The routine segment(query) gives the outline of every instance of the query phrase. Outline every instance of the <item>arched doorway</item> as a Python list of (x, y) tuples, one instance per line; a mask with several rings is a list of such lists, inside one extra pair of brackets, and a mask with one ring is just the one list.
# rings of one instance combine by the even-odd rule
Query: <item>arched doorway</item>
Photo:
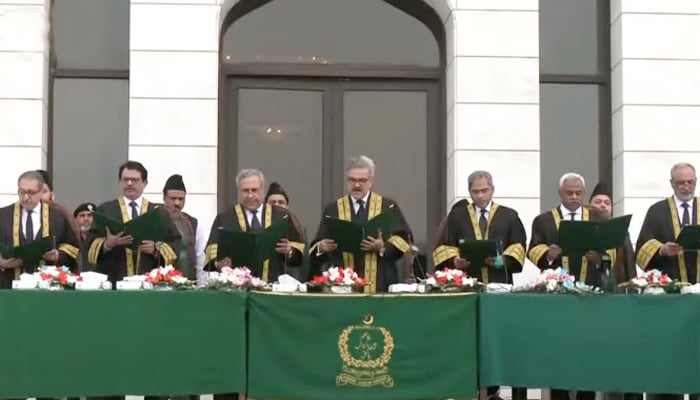
[(219, 205), (223, 207), (235, 201), (235, 173), (242, 168), (261, 168), (269, 182), (277, 181), (288, 191), (292, 208), (305, 225), (309, 236), (315, 234), (324, 204), (343, 194), (345, 186), (344, 166), (349, 157), (360, 154), (372, 157), (377, 164), (376, 191), (397, 200), (414, 231), (414, 242), (429, 254), (435, 230), (445, 211), (445, 125), (444, 32), (441, 20), (422, 0), (241, 0), (233, 6), (223, 23), (220, 46), (220, 80)]

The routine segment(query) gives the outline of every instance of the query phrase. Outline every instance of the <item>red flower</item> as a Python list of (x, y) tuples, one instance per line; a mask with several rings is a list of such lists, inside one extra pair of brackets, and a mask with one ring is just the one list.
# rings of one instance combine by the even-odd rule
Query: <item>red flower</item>
[(60, 284), (65, 285), (67, 282), (67, 275), (64, 271), (60, 271), (58, 277)]

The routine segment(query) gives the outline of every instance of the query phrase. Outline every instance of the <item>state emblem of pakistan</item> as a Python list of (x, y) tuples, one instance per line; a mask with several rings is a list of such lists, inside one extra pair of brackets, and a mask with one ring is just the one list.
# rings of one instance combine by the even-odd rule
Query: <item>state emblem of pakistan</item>
[(394, 387), (394, 380), (389, 374), (388, 365), (391, 359), (394, 348), (394, 339), (389, 330), (384, 327), (373, 326), (374, 322), (374, 316), (368, 315), (363, 318), (361, 325), (351, 325), (344, 329), (339, 336), (338, 343), (339, 355), (343, 363), (342, 370), (336, 378), (336, 386), (352, 385), (360, 387), (369, 387), (382, 386), (388, 388)]

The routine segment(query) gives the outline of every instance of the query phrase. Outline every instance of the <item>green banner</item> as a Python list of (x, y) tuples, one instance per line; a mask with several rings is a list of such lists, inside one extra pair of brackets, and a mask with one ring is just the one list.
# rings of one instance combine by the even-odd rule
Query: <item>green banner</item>
[(0, 360), (0, 398), (129, 395), (178, 395), (208, 393), (244, 392), (246, 379), (245, 327), (246, 293), (163, 291), (125, 292), (119, 291), (64, 291), (58, 292), (5, 290), (0, 292), (0, 341), (4, 346)]
[(619, 392), (700, 393), (700, 295), (595, 295), (589, 296), (525, 294), (488, 294), (480, 296), (480, 377), (482, 386), (497, 385)]
[(465, 294), (445, 295), (335, 295), (252, 293), (249, 298), (249, 336), (248, 395), (252, 398), (275, 399), (342, 400), (475, 398), (477, 393), (476, 348), (477, 296)]

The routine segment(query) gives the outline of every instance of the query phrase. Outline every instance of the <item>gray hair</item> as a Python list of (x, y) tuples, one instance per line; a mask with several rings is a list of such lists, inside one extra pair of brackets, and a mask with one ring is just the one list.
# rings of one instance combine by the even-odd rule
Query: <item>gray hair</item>
[(585, 181), (582, 175), (572, 172), (568, 172), (561, 176), (559, 180), (559, 189), (561, 189), (567, 181), (576, 179), (577, 180), (581, 181), (582, 184), (585, 189)]
[(239, 171), (236, 177), (236, 184), (240, 189), (240, 184), (241, 180), (254, 176), (258, 176), (261, 182), (261, 185), (264, 189), (265, 185), (265, 179), (264, 175), (260, 170), (254, 169), (244, 169)]
[(674, 164), (671, 169), (670, 171), (671, 179), (673, 179), (673, 176), (675, 172), (679, 169), (686, 168), (691, 168), (694, 173), (696, 172), (695, 168), (692, 164), (685, 162), (679, 162), (675, 164)]
[(46, 183), (42, 175), (38, 171), (34, 170), (30, 170), (23, 173), (19, 176), (18, 181), (18, 185), (20, 180), (34, 180), (38, 181), (40, 186), (41, 186), (45, 183)]
[(493, 180), (492, 176), (489, 172), (481, 170), (478, 170), (471, 173), (468, 178), (468, 187), (470, 190), (475, 180), (480, 179), (486, 179), (489, 185), (489, 186), (493, 187)]
[(373, 177), (375, 172), (375, 165), (374, 161), (370, 158), (363, 155), (350, 158), (346, 171), (355, 168), (365, 168), (369, 170), (371, 178)]

